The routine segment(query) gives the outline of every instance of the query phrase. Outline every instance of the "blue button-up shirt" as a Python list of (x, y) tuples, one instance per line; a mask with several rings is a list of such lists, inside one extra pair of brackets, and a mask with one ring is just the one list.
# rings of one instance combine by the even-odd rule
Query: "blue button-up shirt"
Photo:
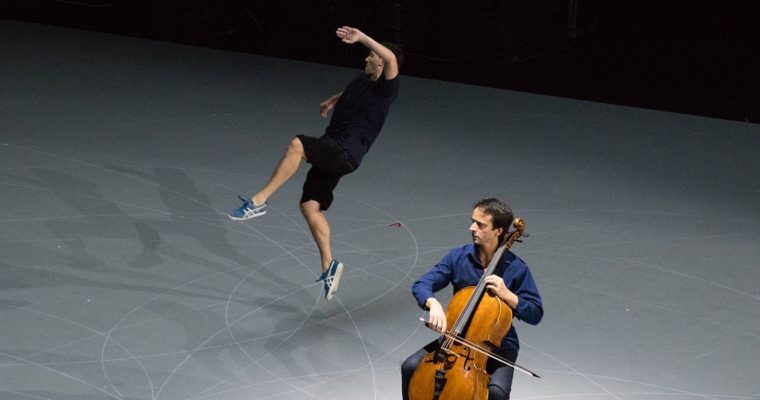
[[(428, 298), (434, 297), (434, 293), (446, 287), (451, 282), (455, 293), (462, 288), (477, 285), (485, 269), (480, 263), (477, 253), (477, 249), (473, 243), (461, 247), (452, 249), (444, 258), (429, 271), (420, 277), (412, 286), (412, 292), (421, 308), (426, 309), (425, 303)], [(543, 315), (542, 301), (531, 273), (526, 263), (510, 251), (505, 251), (494, 273), (502, 277), (507, 288), (519, 297), (518, 307), (513, 311), (513, 317), (530, 324), (535, 325), (539, 323)], [(515, 352), (519, 350), (519, 341), (513, 324), (501, 344), (502, 349), (512, 348)]]

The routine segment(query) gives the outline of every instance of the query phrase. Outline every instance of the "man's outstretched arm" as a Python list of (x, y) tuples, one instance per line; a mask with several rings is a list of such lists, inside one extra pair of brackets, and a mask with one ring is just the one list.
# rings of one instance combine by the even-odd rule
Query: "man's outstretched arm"
[(344, 26), (337, 29), (336, 34), (344, 43), (352, 44), (358, 42), (364, 45), (368, 48), (373, 51), (384, 60), (383, 73), (384, 77), (388, 80), (394, 79), (398, 75), (399, 69), (397, 60), (395, 55), (392, 51), (359, 30), (348, 26)]

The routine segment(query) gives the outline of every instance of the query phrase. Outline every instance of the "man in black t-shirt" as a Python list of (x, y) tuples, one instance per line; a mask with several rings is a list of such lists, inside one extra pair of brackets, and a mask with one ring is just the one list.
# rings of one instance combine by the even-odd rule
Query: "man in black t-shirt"
[(371, 51), (365, 60), (364, 72), (351, 81), (343, 91), (329, 98), (320, 104), (320, 113), (325, 118), (330, 110), (334, 109), (330, 123), (321, 138), (299, 135), (292, 139), (289, 146), (266, 185), (250, 198), (239, 197), (244, 202), (240, 207), (230, 212), (229, 217), (234, 220), (246, 220), (266, 214), (268, 198), (295, 173), (303, 160), (312, 165), (306, 176), (300, 201), (300, 209), (307, 222), (321, 256), (321, 276), (316, 280), (323, 282), (326, 300), (330, 300), (337, 289), (344, 265), (332, 257), (330, 242), (330, 228), (324, 212), (333, 202), (333, 191), (341, 177), (356, 170), (379, 134), (389, 111), (390, 105), (398, 95), (399, 85), (398, 73), (403, 57), (400, 47), (387, 43), (381, 44), (357, 29), (345, 26), (337, 29), (336, 36), (349, 45), (358, 42), (366, 46)]

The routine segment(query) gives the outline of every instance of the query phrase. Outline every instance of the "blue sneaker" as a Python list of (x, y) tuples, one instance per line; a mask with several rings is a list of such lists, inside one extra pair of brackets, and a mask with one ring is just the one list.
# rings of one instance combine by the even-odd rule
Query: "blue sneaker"
[(228, 215), (230, 219), (241, 221), (247, 220), (256, 217), (266, 214), (267, 203), (260, 205), (256, 205), (249, 199), (243, 198), (242, 196), (238, 196), (243, 203), (240, 207), (231, 211)]
[(323, 272), (319, 280), (323, 280), (324, 286), (325, 296), (326, 300), (331, 300), (337, 290), (340, 280), (341, 275), (343, 270), (343, 264), (336, 260), (332, 260), (327, 270)]

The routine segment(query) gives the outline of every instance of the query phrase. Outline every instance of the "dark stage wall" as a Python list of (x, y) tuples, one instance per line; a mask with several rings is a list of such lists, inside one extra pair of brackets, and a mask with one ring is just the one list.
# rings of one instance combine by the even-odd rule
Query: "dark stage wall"
[(369, 1), (345, 0), (323, 1), (171, 0), (6, 0), (0, 5), (3, 17), (91, 30), (338, 65), (356, 66), (363, 57), (358, 48), (347, 48), (332, 37), (335, 26), (352, 24), (379, 38), (402, 42), (409, 53), (403, 73), (408, 75), (582, 99), (752, 122), (760, 121), (760, 91), (752, 72), (760, 70), (760, 56), (755, 43), (760, 36), (760, 1), (720, 1), (514, 0), (471, 0), (463, 3), (426, 0)]

